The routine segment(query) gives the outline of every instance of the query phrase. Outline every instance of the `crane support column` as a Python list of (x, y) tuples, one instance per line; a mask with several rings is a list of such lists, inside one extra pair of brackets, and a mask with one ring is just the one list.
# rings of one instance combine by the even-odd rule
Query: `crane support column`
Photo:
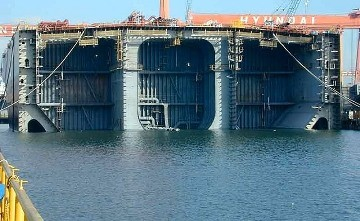
[(356, 66), (355, 73), (355, 83), (358, 84), (360, 83), (360, 28), (359, 30), (358, 39), (357, 54)]

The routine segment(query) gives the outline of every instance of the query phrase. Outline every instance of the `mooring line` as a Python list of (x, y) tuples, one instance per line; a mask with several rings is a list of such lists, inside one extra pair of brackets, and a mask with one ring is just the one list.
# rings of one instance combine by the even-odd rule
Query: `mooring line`
[[(25, 97), (28, 96), (36, 90), (46, 82), (55, 72), (65, 61), (75, 48), (81, 39), (84, 34), (86, 30), (86, 26), (75, 43), (70, 50), (63, 59), (58, 65), (44, 80), (28, 93), (25, 96)], [(18, 100), (9, 105), (5, 107), (0, 109), (0, 111), (6, 110), (7, 109), (18, 103), (19, 103), (20, 99), (18, 99)]]
[(291, 53), (279, 39), (276, 35), (277, 34), (273, 33), (274, 38), (276, 39), (278, 43), (282, 46), (291, 57), (302, 67), (312, 76), (323, 85), (327, 88), (331, 90), (332, 92), (336, 94), (342, 98), (346, 100), (350, 103), (356, 106), (356, 107), (360, 107), (360, 103), (357, 102), (353, 100), (339, 92), (337, 90), (326, 84), (327, 83), (323, 81), (319, 78), (313, 73), (304, 65)]

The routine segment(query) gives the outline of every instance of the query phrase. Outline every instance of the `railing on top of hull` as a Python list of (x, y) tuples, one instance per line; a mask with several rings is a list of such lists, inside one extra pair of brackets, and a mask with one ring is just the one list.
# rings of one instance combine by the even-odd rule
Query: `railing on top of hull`
[(0, 170), (1, 174), (0, 179), (0, 192), (1, 196), (0, 217), (0, 221), (25, 221), (23, 220), (32, 221), (42, 221), (43, 219), (38, 212), (29, 198), (26, 192), (23, 188), (23, 185), (26, 181), (20, 179), (15, 173), (18, 169), (17, 169), (10, 165), (0, 152)]

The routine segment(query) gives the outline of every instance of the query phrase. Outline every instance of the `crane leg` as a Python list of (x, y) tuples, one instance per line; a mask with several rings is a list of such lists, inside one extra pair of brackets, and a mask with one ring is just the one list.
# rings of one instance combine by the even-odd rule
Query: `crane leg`
[(360, 84), (360, 28), (359, 31), (358, 39), (357, 54), (356, 65), (355, 72), (355, 82), (356, 84)]

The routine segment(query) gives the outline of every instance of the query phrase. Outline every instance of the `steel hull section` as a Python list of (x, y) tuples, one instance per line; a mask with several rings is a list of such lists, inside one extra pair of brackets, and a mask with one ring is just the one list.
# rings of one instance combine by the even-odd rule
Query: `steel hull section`
[[(340, 125), (340, 100), (298, 65), (275, 40), (269, 32), (249, 29), (195, 28), (154, 28), (149, 30), (136, 28), (105, 30), (95, 28), (87, 30), (86, 37), (82, 39), (58, 70), (52, 72), (62, 60), (80, 36), (77, 30), (58, 33), (41, 33), (34, 30), (18, 31), (15, 35), (19, 37), (13, 39), (14, 47), (7, 50), (4, 61), (5, 79), (9, 79), (7, 90), (7, 103), (18, 99), (21, 107), (28, 105), (39, 106), (28, 111), (24, 108), (10, 109), (9, 114), (12, 128), (26, 133), (36, 129), (28, 127), (30, 122), (47, 122), (46, 128), (53, 128), (57, 131), (68, 130), (80, 130), (179, 129), (234, 129), (257, 128), (316, 128), (320, 126), (327, 129), (338, 129)], [(299, 60), (320, 79), (337, 89), (340, 84), (339, 35), (331, 34), (308, 35), (285, 33), (278, 33), (280, 39)]]

